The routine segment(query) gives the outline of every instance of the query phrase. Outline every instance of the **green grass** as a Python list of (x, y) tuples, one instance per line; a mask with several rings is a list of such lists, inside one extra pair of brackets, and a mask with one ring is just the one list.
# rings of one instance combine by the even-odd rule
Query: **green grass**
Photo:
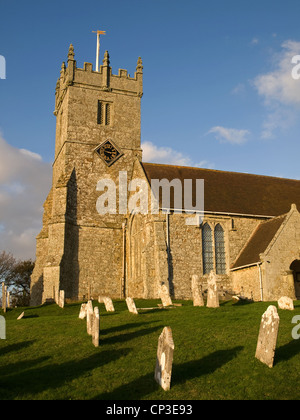
[[(124, 301), (114, 301), (116, 313), (107, 313), (103, 304), (95, 303), (100, 308), (100, 346), (95, 348), (86, 332), (86, 321), (78, 319), (80, 304), (69, 304), (62, 309), (55, 305), (10, 310), (5, 314), (7, 339), (0, 341), (0, 399), (78, 399), (129, 400), (151, 399), (159, 400), (234, 399), (299, 399), (300, 340), (294, 340), (291, 335), (292, 329), (295, 325), (291, 323), (293, 316), (300, 315), (300, 302), (296, 302), (294, 312), (279, 310), (280, 324), (274, 367), (270, 369), (254, 358), (261, 317), (270, 303), (238, 304), (224, 301), (219, 309), (195, 308), (190, 301), (180, 301), (184, 306), (171, 309), (145, 311), (137, 315), (129, 313)], [(161, 389), (154, 380), (154, 371), (158, 338), (164, 326), (172, 327), (175, 346), (171, 390), (166, 392)], [(138, 308), (156, 306), (158, 301), (135, 300)], [(17, 317), (25, 309), (25, 318), (17, 322)]]

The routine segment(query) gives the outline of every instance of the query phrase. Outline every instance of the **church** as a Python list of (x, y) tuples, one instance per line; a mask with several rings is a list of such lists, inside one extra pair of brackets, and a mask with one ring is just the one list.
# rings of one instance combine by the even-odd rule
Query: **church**
[[(128, 297), (139, 298), (159, 298), (161, 285), (165, 283), (174, 299), (192, 299), (191, 276), (197, 274), (204, 291), (211, 271), (216, 274), (219, 291), (238, 294), (255, 301), (272, 301), (284, 296), (300, 300), (300, 193), (300, 181), (266, 176), (143, 162), (141, 144), (141, 99), (143, 95), (143, 61), (138, 57), (135, 75), (131, 77), (125, 69), (119, 69), (118, 74), (112, 74), (109, 53), (105, 52), (103, 62), (98, 71), (94, 71), (91, 63), (84, 63), (83, 68), (77, 68), (73, 45), (68, 51), (67, 64), (63, 63), (55, 91), (56, 140), (53, 167), (52, 187), (44, 204), (43, 227), (37, 238), (36, 263), (31, 279), (31, 305), (37, 305), (53, 300), (58, 290), (65, 290), (66, 301), (78, 301), (105, 295), (117, 299)], [(139, 180), (137, 191), (147, 188), (156, 196), (157, 212), (143, 212), (126, 205), (134, 195), (134, 188), (125, 189), (127, 184), (133, 186), (135, 179)], [(192, 198), (190, 206), (184, 213), (179, 211), (174, 179), (186, 188), (186, 179), (192, 182)], [(195, 223), (186, 223), (194, 209), (197, 180), (202, 180), (204, 187), (203, 209)], [(154, 181), (169, 182), (170, 199), (166, 206), (159, 192), (152, 191)], [(99, 211), (100, 204), (109, 209), (108, 180), (113, 184), (116, 197), (124, 198), (110, 211)]]

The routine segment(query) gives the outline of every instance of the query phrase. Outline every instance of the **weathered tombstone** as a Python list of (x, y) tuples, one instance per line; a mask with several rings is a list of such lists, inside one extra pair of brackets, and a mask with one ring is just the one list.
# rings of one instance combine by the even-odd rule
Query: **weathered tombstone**
[(90, 299), (87, 303), (87, 308), (86, 306), (87, 313), (86, 311), (87, 325), (87, 333), (90, 335), (92, 335), (93, 329), (93, 314), (94, 314), (92, 302)]
[(59, 298), (58, 305), (62, 308), (64, 308), (65, 300), (65, 292), (64, 290), (60, 290), (59, 293)]
[(99, 297), (98, 295), (98, 302), (100, 303), (104, 303), (104, 296), (100, 295)]
[(201, 286), (199, 286), (199, 276), (197, 275), (193, 275), (192, 278), (192, 290), (193, 302), (193, 306), (204, 306), (204, 302), (202, 293)]
[(129, 312), (136, 314), (138, 314), (138, 312), (136, 308), (135, 302), (134, 302), (133, 298), (129, 297), (127, 297), (126, 300), (126, 302)]
[(4, 313), (6, 313), (7, 305), (7, 287), (6, 287), (4, 282), (2, 282), (2, 309)]
[(218, 308), (219, 306), (219, 299), (218, 292), (217, 281), (215, 273), (211, 271), (208, 278), (208, 287), (207, 300), (207, 304), (206, 306), (210, 308)]
[(5, 341), (6, 337), (6, 321), (4, 317), (2, 316), (0, 316), (0, 339), (4, 339)]
[(266, 311), (262, 316), (255, 357), (265, 364), (272, 369), (274, 360), (277, 339), (280, 319), (275, 306), (270, 305)]
[(7, 308), (10, 308), (11, 307), (10, 300), (10, 293), (11, 292), (7, 291), (7, 296), (6, 294), (7, 302)]
[(81, 306), (79, 316), (80, 319), (85, 319), (85, 318), (87, 314), (87, 304), (84, 304), (84, 302)]
[(98, 347), (99, 345), (99, 335), (100, 323), (99, 308), (97, 307), (94, 308), (93, 316), (92, 335), (92, 342), (95, 347)]
[(292, 299), (288, 297), (284, 296), (285, 297), (281, 297), (278, 301), (278, 307), (279, 309), (288, 310), (294, 310), (294, 304)]
[(22, 312), (17, 319), (18, 320), (22, 319), (24, 317), (25, 313), (26, 312)]
[(164, 284), (162, 284), (160, 290), (160, 296), (163, 306), (170, 306), (172, 305), (172, 301), (170, 296), (168, 287)]
[(157, 357), (156, 362), (155, 373), (154, 378), (158, 383), (165, 391), (170, 389), (171, 381), (172, 368), (174, 348), (174, 344), (172, 335), (172, 331), (170, 327), (165, 327), (162, 332), (159, 338), (158, 342)]
[(115, 311), (113, 303), (111, 298), (109, 297), (104, 297), (103, 300), (105, 307), (106, 311), (110, 312), (114, 312)]

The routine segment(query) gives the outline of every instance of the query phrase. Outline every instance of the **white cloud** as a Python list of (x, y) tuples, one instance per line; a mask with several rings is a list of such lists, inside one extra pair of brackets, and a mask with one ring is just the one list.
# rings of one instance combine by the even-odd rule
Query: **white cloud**
[(282, 48), (280, 52), (273, 55), (273, 67), (272, 71), (258, 76), (253, 80), (253, 84), (259, 94), (264, 100), (264, 104), (268, 113), (263, 125), (262, 138), (268, 138), (275, 137), (276, 131), (289, 128), (294, 122), (296, 117), (296, 113), (299, 113), (300, 103), (300, 85), (299, 80), (294, 80), (292, 76), (292, 71), (294, 64), (292, 64), (292, 57), (300, 53), (300, 42), (288, 40), (281, 45)]
[(199, 162), (195, 162), (188, 156), (169, 147), (159, 147), (148, 141), (142, 143), (141, 147), (143, 151), (143, 162), (160, 163), (174, 165), (185, 166), (204, 167), (210, 169), (214, 167), (214, 164), (207, 161), (203, 160)]
[(233, 144), (237, 144), (239, 145), (244, 143), (247, 141), (247, 137), (250, 133), (250, 131), (243, 129), (226, 128), (221, 126), (216, 126), (212, 128), (211, 128), (207, 134), (211, 134), (211, 133), (215, 134), (215, 136), (219, 141), (224, 143), (225, 142)]
[(11, 252), (18, 258), (26, 259), (35, 257), (35, 247), (36, 243), (35, 238), (42, 226), (42, 218), (43, 210), (42, 205), (51, 187), (51, 164), (43, 162), (41, 156), (25, 149), (20, 149), (10, 146), (0, 135), (0, 246), (0, 250)]

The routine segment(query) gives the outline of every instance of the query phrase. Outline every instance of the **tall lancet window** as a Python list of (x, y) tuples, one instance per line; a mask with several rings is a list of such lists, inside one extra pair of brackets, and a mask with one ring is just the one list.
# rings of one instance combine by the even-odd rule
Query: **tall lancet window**
[(224, 231), (221, 225), (217, 224), (215, 228), (214, 234), (215, 244), (215, 252), (216, 270), (216, 274), (226, 274), (226, 267), (225, 248)]
[(211, 270), (212, 272), (214, 269), (213, 246), (212, 230), (209, 224), (205, 223), (203, 226), (202, 231), (202, 245), (203, 267), (203, 274), (209, 274)]

